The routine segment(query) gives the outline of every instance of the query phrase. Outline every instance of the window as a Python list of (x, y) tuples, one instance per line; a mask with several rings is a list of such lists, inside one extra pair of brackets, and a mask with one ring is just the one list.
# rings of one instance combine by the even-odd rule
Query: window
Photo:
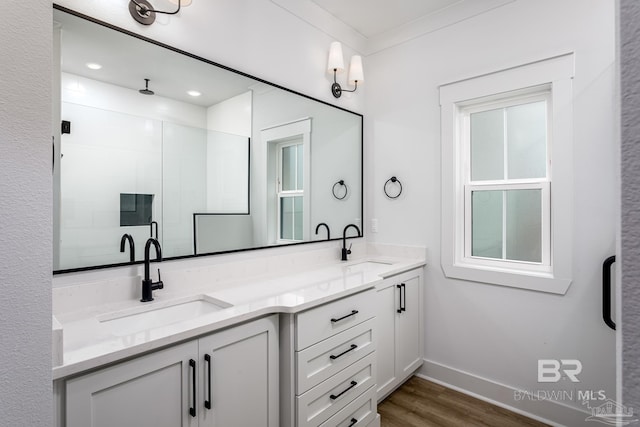
[(277, 146), (278, 156), (278, 175), (277, 179), (278, 187), (278, 232), (279, 240), (286, 241), (303, 241), (303, 211), (304, 189), (303, 179), (304, 175), (303, 164), (303, 144), (300, 137), (300, 141), (282, 143)]
[(547, 145), (549, 138), (548, 125), (549, 93), (546, 86), (537, 90), (535, 94), (522, 96), (507, 94), (498, 101), (485, 102), (479, 101), (460, 109), (465, 163), (464, 203), (465, 209), (465, 257), (469, 263), (480, 262), (484, 264), (510, 268), (509, 263), (519, 263), (519, 269), (549, 271), (550, 261), (550, 177)]
[(571, 155), (571, 78), (573, 74), (573, 55), (569, 54), (447, 85), (441, 86), (442, 158), (442, 265), (447, 277), (564, 294), (571, 281), (572, 160)]
[(261, 130), (258, 145), (258, 159), (265, 159), (264, 182), (265, 186), (264, 205), (258, 198), (257, 206), (264, 206), (266, 210), (266, 221), (264, 231), (265, 241), (271, 243), (284, 243), (308, 240), (310, 235), (310, 217), (311, 207), (309, 191), (311, 187), (311, 118), (303, 118), (290, 122), (267, 127)]

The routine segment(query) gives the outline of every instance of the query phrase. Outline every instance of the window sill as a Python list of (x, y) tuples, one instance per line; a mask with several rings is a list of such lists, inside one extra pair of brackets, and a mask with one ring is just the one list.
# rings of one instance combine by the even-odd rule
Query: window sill
[(542, 273), (526, 271), (518, 271), (501, 269), (483, 266), (466, 264), (448, 264), (443, 262), (442, 266), (444, 273), (447, 278), (456, 279), (509, 287), (563, 295), (567, 292), (572, 281), (568, 278), (559, 278), (550, 273)]

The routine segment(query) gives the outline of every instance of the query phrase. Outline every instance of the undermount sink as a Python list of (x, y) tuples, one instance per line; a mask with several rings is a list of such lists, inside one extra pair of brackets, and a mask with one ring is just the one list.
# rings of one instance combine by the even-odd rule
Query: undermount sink
[(388, 266), (392, 264), (391, 262), (380, 261), (376, 261), (366, 260), (368, 261), (357, 262), (353, 264), (345, 265), (344, 267), (346, 271), (350, 273), (370, 271), (375, 271)]
[(109, 328), (110, 332), (117, 336), (124, 336), (139, 332), (173, 324), (196, 318), (200, 316), (212, 313), (231, 307), (232, 305), (222, 301), (206, 296), (199, 296), (186, 300), (175, 301), (168, 303), (159, 303), (148, 306), (131, 309), (103, 315), (98, 318), (98, 321)]

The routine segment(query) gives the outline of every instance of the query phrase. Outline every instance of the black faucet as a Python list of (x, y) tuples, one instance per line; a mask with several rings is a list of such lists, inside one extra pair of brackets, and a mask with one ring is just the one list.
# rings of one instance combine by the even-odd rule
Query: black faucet
[(361, 233), (359, 228), (354, 224), (349, 224), (344, 228), (343, 233), (343, 245), (341, 255), (341, 260), (343, 261), (347, 261), (348, 259), (347, 255), (351, 253), (351, 244), (348, 250), (346, 247), (346, 234), (347, 230), (351, 227), (355, 228), (357, 230), (358, 236), (356, 237), (361, 237)]
[[(158, 237), (158, 223), (155, 221), (151, 221), (150, 224), (150, 237), (153, 238), (157, 239)], [(154, 224), (155, 226), (155, 236), (154, 233)]]
[(121, 238), (120, 247), (120, 252), (123, 253), (125, 252), (125, 241), (129, 240), (128, 241), (129, 243), (130, 257), (130, 262), (134, 262), (135, 260), (135, 246), (134, 241), (131, 235), (125, 233)]
[(323, 226), (326, 228), (327, 232), (327, 240), (330, 240), (330, 231), (329, 226), (325, 223), (319, 223), (316, 228), (315, 233), (317, 235), (321, 226)]
[(156, 254), (156, 261), (162, 261), (162, 253), (160, 244), (155, 238), (149, 238), (145, 244), (144, 277), (142, 281), (142, 295), (141, 302), (146, 302), (153, 301), (152, 291), (158, 289), (163, 289), (163, 283), (160, 276), (160, 271), (158, 268), (158, 282), (153, 282), (150, 277), (150, 248), (152, 244), (155, 248)]

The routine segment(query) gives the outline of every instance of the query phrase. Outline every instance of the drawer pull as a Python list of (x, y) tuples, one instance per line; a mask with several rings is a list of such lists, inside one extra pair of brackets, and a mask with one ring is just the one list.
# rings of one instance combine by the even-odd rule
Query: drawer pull
[(350, 425), (349, 423), (348, 427), (351, 427), (358, 423), (358, 420), (356, 418), (352, 418), (350, 421)]
[(330, 355), (330, 359), (334, 360), (357, 348), (358, 346), (355, 344), (351, 344), (350, 348), (341, 353), (337, 355)]
[(192, 417), (196, 417), (196, 361), (192, 359), (189, 360), (189, 365), (192, 370), (192, 388), (193, 400), (193, 404), (194, 405), (189, 408), (189, 413)]
[(353, 380), (352, 380), (349, 387), (344, 390), (338, 394), (337, 395), (331, 394), (330, 397), (331, 400), (334, 400), (338, 398), (342, 395), (350, 390), (357, 385), (357, 382)]
[(350, 314), (344, 316), (336, 319), (337, 318), (333, 318), (332, 317), (331, 322), (334, 323), (338, 322), (347, 318), (355, 315), (359, 313), (358, 312), (357, 310), (352, 310)]
[(406, 287), (405, 283), (403, 283), (396, 285), (399, 291), (399, 308), (397, 309), (397, 313), (401, 313), (405, 311), (406, 311)]
[(204, 403), (205, 408), (209, 409), (210, 411), (211, 407), (211, 357), (209, 354), (205, 354), (204, 357), (205, 361), (207, 364), (208, 370), (207, 381), (208, 387), (207, 398)]

